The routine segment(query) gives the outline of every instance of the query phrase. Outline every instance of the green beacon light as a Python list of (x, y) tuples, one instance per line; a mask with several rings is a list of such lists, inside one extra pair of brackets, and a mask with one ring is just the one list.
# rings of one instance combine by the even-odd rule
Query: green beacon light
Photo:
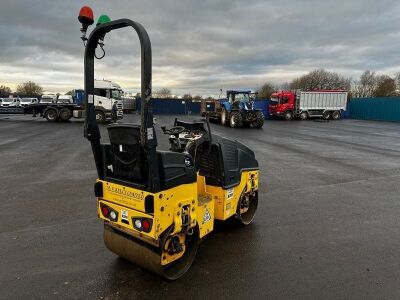
[(102, 14), (104, 15), (101, 15), (98, 19), (96, 26), (98, 26), (106, 23), (111, 21), (110, 17), (108, 15)]
[[(109, 16), (104, 14), (102, 15), (98, 18), (96, 26), (102, 25), (106, 23), (111, 22), (111, 20)], [(103, 51), (103, 55), (98, 57), (95, 55), (96, 58), (101, 59), (105, 56), (105, 51), (103, 47), (104, 47), (104, 42), (105, 34), (107, 33), (103, 33), (99, 38), (99, 40), (98, 44), (102, 50)]]

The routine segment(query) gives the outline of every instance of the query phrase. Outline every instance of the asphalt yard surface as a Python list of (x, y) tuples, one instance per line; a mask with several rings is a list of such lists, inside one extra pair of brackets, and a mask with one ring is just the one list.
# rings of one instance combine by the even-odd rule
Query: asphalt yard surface
[[(204, 239), (192, 268), (185, 276), (175, 282), (169, 282), (119, 258), (105, 248), (102, 237), (103, 225), (97, 218), (93, 184), (96, 178), (95, 167), (89, 143), (83, 137), (83, 122), (49, 123), (43, 119), (26, 116), (0, 116), (0, 299), (74, 298), (79, 299), (103, 298), (114, 299), (303, 299), (342, 298), (365, 299), (400, 298), (400, 124), (347, 120), (333, 122), (293, 121), (267, 121), (262, 129), (233, 129), (212, 124), (213, 133), (242, 141), (255, 151), (261, 170), (259, 206), (254, 223), (247, 227), (238, 227), (230, 223), (218, 225), (216, 230)], [(168, 149), (168, 139), (159, 130), (161, 125), (172, 126), (174, 116), (161, 116), (157, 128), (160, 148)], [(130, 115), (125, 120), (137, 122), (138, 116)]]

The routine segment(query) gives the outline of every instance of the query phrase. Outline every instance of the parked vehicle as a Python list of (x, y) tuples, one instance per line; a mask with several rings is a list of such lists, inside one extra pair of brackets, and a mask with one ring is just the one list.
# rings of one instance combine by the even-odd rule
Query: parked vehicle
[(128, 97), (124, 96), (122, 97), (123, 107), (123, 111), (127, 113), (132, 112), (136, 110), (136, 98), (132, 97)]
[(32, 104), (39, 103), (38, 98), (22, 98), (20, 102), (20, 105), (23, 107), (27, 106)]
[[(94, 95), (88, 95), (92, 97), (95, 107), (95, 113), (97, 122), (102, 123), (108, 121), (113, 121), (123, 118), (123, 106), (121, 98), (122, 90), (118, 84), (107, 80), (95, 80)], [(76, 89), (71, 96), (65, 95), (61, 95), (43, 110), (43, 116), (49, 121), (68, 121), (71, 117), (78, 118), (84, 118), (85, 107), (82, 101), (85, 96), (83, 90)]]
[[(122, 119), (123, 117), (123, 100), (122, 102), (123, 91), (120, 85), (114, 82), (107, 80), (95, 80), (94, 83), (94, 100), (96, 119), (99, 122), (103, 122), (107, 120), (112, 120), (113, 118)], [(115, 111), (116, 115), (114, 118), (113, 111)]]
[(1, 105), (3, 107), (19, 107), (21, 102), (21, 98), (17, 98), (19, 97), (15, 98), (3, 98)]
[[(67, 121), (73, 117), (76, 118), (80, 118), (84, 117), (85, 107), (83, 100), (85, 97), (83, 90), (75, 89), (72, 96), (64, 95), (57, 97), (52, 94), (48, 94), (42, 95), (40, 102), (16, 108), (6, 107), (0, 109), (0, 113), (23, 114), (31, 113), (35, 116), (38, 114), (52, 122), (57, 121)], [(123, 118), (123, 106), (121, 98), (122, 90), (120, 86), (113, 82), (105, 80), (95, 80), (95, 95), (89, 95), (95, 106), (95, 113), (97, 122), (101, 123), (107, 121), (115, 121)]]
[(261, 110), (254, 109), (254, 98), (249, 96), (252, 95), (251, 91), (245, 90), (227, 90), (227, 98), (216, 100), (209, 100), (211, 101), (202, 100), (201, 109), (201, 115), (221, 122), (222, 125), (228, 125), (231, 127), (242, 127), (245, 125), (255, 128), (261, 128), (264, 123), (264, 116)]
[(56, 101), (56, 103), (74, 103), (74, 101), (72, 95), (59, 95)]
[(40, 103), (47, 104), (52, 103), (56, 100), (57, 96), (53, 94), (45, 94), (41, 96)]
[(294, 118), (298, 118), (302, 120), (305, 120), (312, 117), (321, 117), (326, 120), (330, 119), (337, 120), (341, 118), (346, 108), (348, 92), (341, 90), (331, 90), (309, 91), (299, 91), (281, 91), (273, 93), (271, 97), (272, 102), (269, 106), (269, 114), (272, 116), (282, 117), (287, 120), (291, 120)]

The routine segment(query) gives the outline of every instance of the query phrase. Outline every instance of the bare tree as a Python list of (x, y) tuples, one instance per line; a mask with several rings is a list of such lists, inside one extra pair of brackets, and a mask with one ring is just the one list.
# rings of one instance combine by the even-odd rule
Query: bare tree
[(384, 97), (394, 95), (396, 94), (397, 84), (395, 83), (399, 83), (400, 76), (397, 74), (394, 79), (387, 75), (376, 75), (376, 73), (369, 70), (366, 70), (360, 77), (359, 81), (354, 82), (351, 90), (352, 96), (357, 98), (364, 97)]
[(7, 87), (8, 86), (1, 85), (0, 88), (0, 96), (5, 97), (7, 97), (12, 93), (11, 88)]
[(186, 100), (192, 100), (193, 97), (192, 96), (190, 93), (186, 93), (188, 94), (184, 94), (182, 98)]
[(352, 94), (352, 96), (357, 98), (364, 97), (373, 97), (377, 84), (377, 77), (375, 73), (376, 72), (371, 72), (370, 70), (366, 70), (360, 77), (360, 81), (354, 82), (351, 90)]
[(263, 99), (268, 99), (272, 96), (271, 95), (276, 89), (274, 85), (272, 83), (266, 82), (257, 90), (258, 94), (258, 98)]
[(193, 100), (202, 100), (202, 97), (198, 95), (197, 95), (193, 97)]
[(324, 89), (338, 89), (349, 90), (351, 81), (350, 78), (347, 78), (337, 73), (327, 71), (323, 69), (317, 69), (307, 74), (293, 80), (289, 85), (291, 89), (313, 90)]
[(399, 72), (395, 74), (394, 79), (396, 84), (396, 88), (397, 92), (400, 91), (400, 72)]
[(39, 85), (31, 81), (29, 81), (18, 85), (17, 88), (17, 93), (22, 95), (31, 96), (40, 96), (43, 92), (43, 88)]
[(168, 88), (161, 88), (159, 89), (154, 92), (154, 96), (158, 98), (171, 98), (172, 96), (172, 91)]
[(387, 97), (393, 95), (396, 91), (396, 84), (395, 79), (394, 79), (387, 75), (382, 75), (377, 78), (377, 83), (376, 87), (374, 91), (374, 96), (377, 97)]

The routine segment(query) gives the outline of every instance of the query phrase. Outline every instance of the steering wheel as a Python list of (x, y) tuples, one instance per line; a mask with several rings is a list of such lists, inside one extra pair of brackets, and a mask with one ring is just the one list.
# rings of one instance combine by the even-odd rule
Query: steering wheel
[(174, 135), (178, 135), (184, 131), (186, 129), (182, 126), (175, 126), (169, 129), (166, 129), (165, 132), (167, 134)]

